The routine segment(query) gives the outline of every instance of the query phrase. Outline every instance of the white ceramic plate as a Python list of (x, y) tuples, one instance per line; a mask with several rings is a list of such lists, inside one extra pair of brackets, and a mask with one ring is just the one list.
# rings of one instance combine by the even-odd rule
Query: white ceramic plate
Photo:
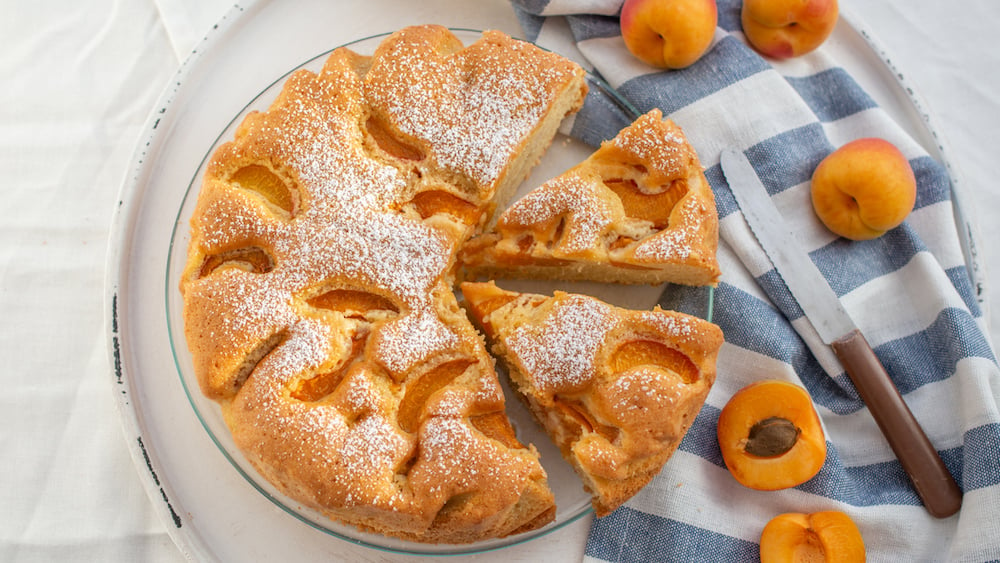
[[(479, 3), (440, 1), (404, 6), (387, 0), (336, 3), (306, 0), (298, 2), (261, 2), (233, 8), (186, 62), (159, 102), (135, 155), (133, 173), (125, 182), (115, 220), (108, 266), (109, 345), (123, 426), (147, 490), (182, 553), (192, 559), (247, 560), (369, 558), (373, 553), (360, 546), (405, 553), (453, 554), (486, 551), (531, 540), (573, 522), (589, 513), (589, 499), (568, 467), (521, 410), (513, 415), (523, 438), (536, 444), (542, 451), (560, 506), (557, 522), (539, 532), (470, 546), (427, 546), (367, 534), (333, 523), (288, 501), (260, 479), (236, 451), (215, 407), (190, 384), (190, 362), (181, 335), (177, 278), (186, 250), (186, 227), (205, 158), (218, 143), (228, 139), (243, 113), (268, 103), (286, 74), (301, 65), (316, 66), (333, 47), (417, 23), (435, 22), (454, 27), (499, 29), (518, 36), (519, 29), (507, 2)], [(866, 35), (844, 18), (829, 46), (874, 98), (933, 155), (948, 163), (926, 112)], [(558, 140), (524, 187), (530, 187), (581, 159), (592, 149), (563, 139)], [(657, 300), (659, 288), (635, 289), (625, 294), (595, 285), (575, 284), (567, 289), (591, 293), (625, 306), (648, 307)], [(378, 40), (363, 40), (352, 47), (362, 53)], [(508, 395), (512, 410), (521, 407)]]

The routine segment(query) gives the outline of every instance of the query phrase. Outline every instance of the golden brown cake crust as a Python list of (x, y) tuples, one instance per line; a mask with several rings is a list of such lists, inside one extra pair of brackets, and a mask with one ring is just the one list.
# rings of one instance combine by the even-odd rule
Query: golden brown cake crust
[(520, 182), (550, 141), (563, 116), (579, 107), (586, 89), (581, 68), (566, 59), (491, 31), (469, 48), (439, 25), (403, 29), (386, 39), (371, 58), (338, 48), (319, 73), (296, 71), (267, 111), (248, 115), (232, 140), (213, 153), (192, 219), (188, 262), (181, 285), (187, 339), (202, 392), (219, 403), (237, 445), (263, 476), (296, 501), (363, 529), (422, 542), (472, 542), (540, 527), (554, 517), (553, 497), (534, 448), (517, 442), (504, 414), (504, 398), (483, 342), (455, 301), (451, 277), (457, 247), (484, 220), (501, 193)]
[(471, 274), (489, 278), (508, 276), (549, 279), (575, 279), (623, 283), (674, 283), (690, 285), (716, 285), (720, 273), (716, 255), (718, 243), (718, 218), (713, 195), (697, 155), (679, 127), (654, 108), (621, 131), (614, 139), (606, 142), (585, 161), (523, 196), (500, 216), (494, 231), (471, 240), (463, 249), (460, 259)]
[(588, 296), (555, 292), (553, 297), (504, 291), (491, 282), (461, 284), (469, 312), (488, 336), (494, 353), (502, 359), (518, 392), (590, 490), (596, 515), (607, 515), (644, 487), (671, 457), (702, 406), (716, 376), (716, 358), (723, 341), (721, 330), (709, 321), (666, 310), (635, 311), (618, 308)]

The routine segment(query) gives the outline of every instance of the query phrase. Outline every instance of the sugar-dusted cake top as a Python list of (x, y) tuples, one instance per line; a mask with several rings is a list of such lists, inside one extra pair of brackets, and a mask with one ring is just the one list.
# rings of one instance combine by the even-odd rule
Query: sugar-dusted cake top
[(201, 390), (219, 403), (236, 445), (265, 478), (296, 502), (362, 528), (421, 542), (471, 542), (544, 526), (554, 515), (553, 498), (535, 450), (517, 442), (504, 413), (504, 399), (490, 356), (453, 296), (452, 273), (457, 248), (484, 220), (499, 189), (519, 181), (544, 150), (565, 114), (579, 107), (586, 90), (582, 69), (564, 58), (492, 31), (467, 47), (440, 26), (416, 26), (389, 35), (369, 58), (342, 48), (333, 52), (320, 72), (299, 71), (291, 75), (269, 108), (246, 116), (233, 138), (211, 156), (192, 219), (188, 261), (181, 285), (186, 335)]

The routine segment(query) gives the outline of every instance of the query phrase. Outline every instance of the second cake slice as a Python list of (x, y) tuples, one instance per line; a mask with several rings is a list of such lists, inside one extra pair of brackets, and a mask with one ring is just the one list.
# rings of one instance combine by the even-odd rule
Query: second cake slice
[(486, 334), (494, 352), (506, 366), (515, 389), (579, 475), (591, 496), (597, 517), (608, 514), (644, 487), (671, 457), (699, 411), (715, 379), (717, 355), (723, 341), (722, 331), (710, 321), (666, 310), (634, 311), (619, 308), (588, 296), (556, 292), (553, 297), (502, 290), (491, 283), (463, 283), (461, 289), (471, 315)]
[(716, 256), (718, 243), (718, 217), (713, 195), (697, 155), (679, 127), (655, 109), (633, 122), (581, 163), (526, 194), (499, 217), (493, 231), (472, 239), (462, 248), (460, 259), (471, 273), (492, 279), (505, 276), (547, 279), (656, 284), (666, 282), (698, 286), (716, 284), (720, 273)]

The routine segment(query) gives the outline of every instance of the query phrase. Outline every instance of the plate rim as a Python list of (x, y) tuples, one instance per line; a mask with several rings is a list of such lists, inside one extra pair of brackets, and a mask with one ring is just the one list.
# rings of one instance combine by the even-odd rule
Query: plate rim
[(175, 496), (171, 484), (160, 479), (162, 464), (156, 451), (145, 445), (146, 423), (132, 404), (131, 398), (135, 389), (123, 359), (127, 349), (120, 331), (123, 314), (119, 297), (127, 288), (127, 276), (123, 259), (132, 245), (131, 232), (135, 217), (135, 201), (142, 188), (141, 179), (147, 156), (156, 143), (162, 142), (162, 134), (157, 130), (160, 118), (170, 107), (180, 86), (193, 71), (197, 63), (204, 55), (239, 19), (247, 7), (236, 2), (227, 10), (167, 81), (147, 117), (136, 142), (127, 172), (120, 186), (116, 205), (111, 219), (104, 275), (104, 302), (106, 342), (106, 352), (112, 368), (112, 386), (119, 422), (127, 448), (143, 489), (167, 534), (185, 559), (196, 560), (198, 555), (212, 553), (211, 549), (197, 532), (185, 528), (172, 500)]
[(945, 169), (951, 189), (954, 216), (956, 221), (957, 233), (961, 244), (967, 270), (984, 323), (988, 323), (990, 316), (990, 305), (988, 299), (990, 282), (976, 242), (981, 240), (978, 226), (966, 210), (967, 188), (961, 172), (950, 157), (951, 151), (949, 142), (941, 132), (937, 117), (925, 100), (918, 87), (909, 81), (906, 74), (893, 62), (889, 52), (871, 29), (849, 9), (840, 7), (840, 16), (850, 31), (858, 35), (869, 48), (892, 78), (897, 94), (906, 98), (919, 118), (922, 129), (933, 140), (932, 155)]

